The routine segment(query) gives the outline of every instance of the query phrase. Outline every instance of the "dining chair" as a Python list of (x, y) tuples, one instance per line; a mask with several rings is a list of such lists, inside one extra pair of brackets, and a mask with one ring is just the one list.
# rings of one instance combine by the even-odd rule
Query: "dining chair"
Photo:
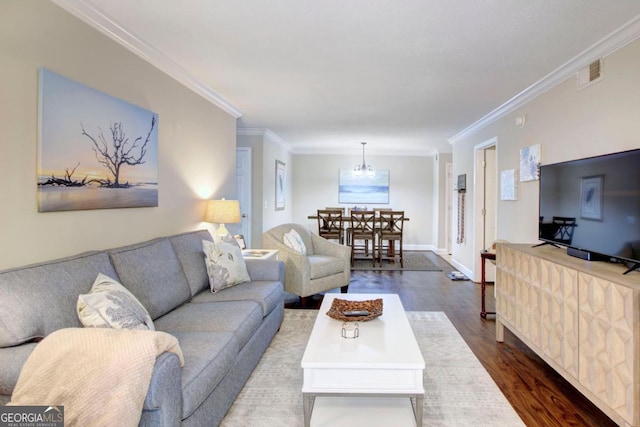
[[(375, 257), (375, 211), (360, 211), (352, 210), (350, 215), (351, 223), (348, 233), (348, 238), (351, 248), (351, 265), (354, 265), (357, 253), (359, 258), (367, 258), (371, 257), (372, 264), (375, 268), (376, 255)], [(369, 248), (369, 242), (371, 242), (371, 248)]]
[(343, 216), (345, 213), (345, 208), (343, 207), (327, 207), (324, 209), (329, 210), (335, 210), (340, 211)]
[[(403, 235), (404, 211), (380, 211), (377, 219), (378, 223), (376, 227), (376, 231), (378, 240), (378, 259), (381, 265), (383, 258), (395, 261), (396, 256), (398, 254), (401, 268), (403, 268)], [(395, 248), (396, 242), (400, 243), (397, 254)]]
[(344, 230), (343, 215), (341, 210), (331, 209), (317, 209), (318, 235), (328, 240), (337, 240), (339, 244), (344, 244)]

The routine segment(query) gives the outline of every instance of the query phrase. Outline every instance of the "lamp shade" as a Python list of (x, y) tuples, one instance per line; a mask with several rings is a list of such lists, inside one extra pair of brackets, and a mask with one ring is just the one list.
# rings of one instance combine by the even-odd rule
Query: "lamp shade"
[(220, 200), (209, 200), (207, 203), (204, 222), (207, 222), (221, 224), (229, 224), (241, 222), (240, 209), (238, 200), (228, 200), (222, 199)]

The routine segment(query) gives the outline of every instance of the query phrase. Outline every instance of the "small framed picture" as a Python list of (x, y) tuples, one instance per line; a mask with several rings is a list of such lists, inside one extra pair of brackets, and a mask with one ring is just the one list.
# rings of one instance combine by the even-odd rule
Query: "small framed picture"
[(241, 250), (245, 250), (246, 249), (246, 245), (245, 240), (243, 235), (241, 235), (237, 234), (239, 235), (234, 235), (234, 237), (237, 243)]
[(286, 180), (286, 174), (285, 163), (276, 159), (275, 180), (275, 210), (284, 210), (285, 208)]
[(603, 217), (602, 207), (603, 203), (603, 183), (604, 175), (583, 177), (581, 180), (581, 218), (591, 220), (602, 221)]

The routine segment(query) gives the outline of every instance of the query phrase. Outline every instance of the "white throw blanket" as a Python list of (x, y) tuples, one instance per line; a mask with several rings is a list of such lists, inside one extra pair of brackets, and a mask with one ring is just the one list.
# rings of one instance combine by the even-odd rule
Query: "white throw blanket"
[(38, 344), (24, 365), (13, 393), (10, 405), (39, 405), (64, 406), (65, 425), (90, 426), (138, 426), (143, 405), (148, 389), (157, 355), (167, 351), (177, 354), (183, 366), (184, 360), (177, 338), (163, 332), (121, 329), (89, 328), (69, 328), (59, 330), (51, 334)]

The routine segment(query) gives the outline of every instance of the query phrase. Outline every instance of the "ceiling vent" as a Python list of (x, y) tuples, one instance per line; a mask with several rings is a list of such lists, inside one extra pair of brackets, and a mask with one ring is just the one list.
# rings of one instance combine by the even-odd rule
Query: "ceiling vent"
[(603, 76), (602, 75), (602, 60), (598, 59), (582, 69), (578, 71), (577, 76), (577, 89), (581, 90), (601, 80)]

